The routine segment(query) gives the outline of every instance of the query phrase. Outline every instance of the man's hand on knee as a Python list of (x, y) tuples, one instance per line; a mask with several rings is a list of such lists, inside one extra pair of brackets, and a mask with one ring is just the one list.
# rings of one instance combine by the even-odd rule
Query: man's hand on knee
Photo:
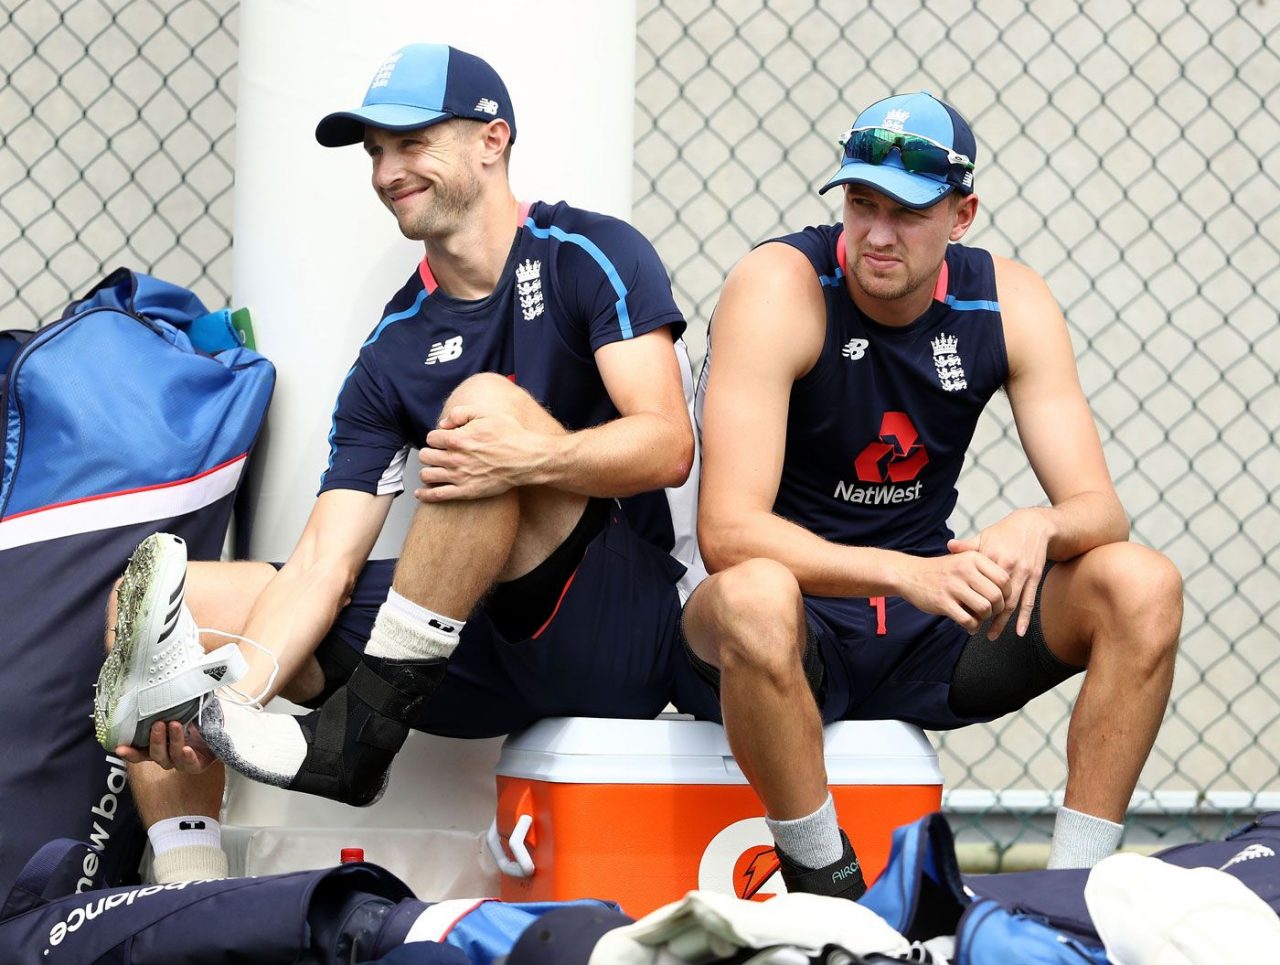
[(185, 728), (180, 722), (156, 722), (151, 728), (149, 746), (146, 750), (128, 746), (116, 747), (116, 754), (126, 762), (134, 764), (150, 761), (164, 769), (193, 774), (201, 773), (215, 761), (216, 757), (206, 744), (194, 724)]
[(995, 524), (981, 531), (977, 537), (949, 540), (948, 549), (951, 553), (980, 552), (1008, 573), (1008, 579), (1002, 587), (1004, 604), (995, 613), (988, 634), (989, 639), (996, 640), (1009, 621), (1016, 616), (1016, 630), (1019, 636), (1025, 635), (1029, 627), (1039, 584), (1044, 571), (1053, 525), (1048, 513), (1039, 509), (1017, 509)]
[(908, 557), (911, 562), (899, 594), (918, 609), (950, 618), (970, 632), (975, 632), (983, 621), (1001, 612), (1005, 604), (1004, 589), (1009, 580), (1008, 572), (980, 551), (970, 549), (954, 551), (952, 555), (932, 558)]
[(438, 428), (429, 433), (419, 455), (423, 467), (419, 475), (424, 487), (415, 491), (415, 496), (424, 503), (485, 498), (500, 495), (516, 487), (537, 483), (536, 471), (548, 455), (555, 441), (544, 434), (532, 432), (509, 412), (485, 413), (464, 404), (449, 408), (442, 417)]

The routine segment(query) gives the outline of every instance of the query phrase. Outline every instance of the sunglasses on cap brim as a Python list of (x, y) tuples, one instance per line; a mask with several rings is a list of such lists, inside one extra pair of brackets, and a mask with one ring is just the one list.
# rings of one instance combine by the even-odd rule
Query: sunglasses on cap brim
[(882, 164), (894, 149), (898, 150), (903, 167), (909, 172), (944, 178), (951, 184), (964, 191), (971, 190), (974, 164), (968, 157), (928, 137), (879, 127), (852, 128), (840, 140), (846, 159), (877, 165)]

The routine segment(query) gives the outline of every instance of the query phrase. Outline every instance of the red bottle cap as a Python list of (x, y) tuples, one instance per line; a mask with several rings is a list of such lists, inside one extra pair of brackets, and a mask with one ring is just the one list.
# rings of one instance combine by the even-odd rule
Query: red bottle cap
[(363, 848), (353, 847), (341, 849), (340, 860), (341, 863), (363, 862), (365, 860)]

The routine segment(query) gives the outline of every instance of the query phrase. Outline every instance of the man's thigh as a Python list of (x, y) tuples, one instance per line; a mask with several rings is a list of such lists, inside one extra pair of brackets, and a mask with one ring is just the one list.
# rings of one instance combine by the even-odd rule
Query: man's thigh
[(1028, 633), (1019, 637), (1014, 620), (1010, 620), (996, 640), (987, 639), (987, 624), (972, 635), (950, 619), (926, 614), (897, 598), (890, 598), (885, 614), (883, 640), (894, 661), (888, 672), (866, 695), (855, 700), (846, 712), (846, 719), (902, 719), (929, 729), (950, 729), (995, 719), (1022, 707), (1035, 697), (1047, 692), (1082, 669), (1067, 665), (1053, 655), (1046, 644), (1041, 619), (1042, 580)]
[[(252, 608), (258, 597), (277, 572), (277, 567), (270, 563), (246, 561), (190, 561), (187, 566), (184, 600), (198, 626), (215, 628), (226, 633), (237, 634), (242, 632)], [(215, 648), (227, 643), (227, 637), (211, 635), (202, 642), (206, 648)]]
[(540, 589), (544, 599), (530, 608), (539, 618), (532, 620), (504, 611), (511, 603), (501, 584), (482, 606), (497, 631), (491, 641), (494, 655), (539, 718), (549, 716), (594, 716), (648, 718), (660, 712), (670, 698), (675, 661), (679, 655), (678, 626), (680, 607), (677, 584), (685, 569), (669, 555), (641, 538), (631, 527), (621, 509), (609, 500), (603, 526), (590, 540), (572, 570), (560, 572)]
[[(549, 716), (653, 717), (668, 702), (677, 647), (676, 631), (680, 605), (676, 586), (684, 567), (634, 533), (615, 503), (604, 501), (607, 510), (600, 530), (569, 556), (553, 554), (544, 566), (526, 576), (523, 590), (503, 583), (469, 617), (443, 681), (415, 723), (416, 728), (440, 735), (475, 738), (506, 734)], [(394, 560), (368, 563), (357, 582), (350, 604), (344, 609), (317, 654), (323, 665), (362, 652), (390, 583)]]

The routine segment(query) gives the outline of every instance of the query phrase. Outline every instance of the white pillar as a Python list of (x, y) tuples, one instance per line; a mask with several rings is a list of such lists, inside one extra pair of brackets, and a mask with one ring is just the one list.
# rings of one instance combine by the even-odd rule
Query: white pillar
[[(322, 149), (312, 135), (323, 114), (358, 106), (373, 75), (388, 53), (411, 42), (443, 42), (483, 57), (502, 75), (513, 100), (518, 129), (510, 174), (520, 200), (561, 200), (626, 218), (630, 211), (633, 126), (635, 0), (360, 0), (242, 0), (239, 13), (240, 41), (232, 301), (251, 309), (259, 348), (278, 368), (278, 383), (253, 477), (253, 558), (281, 560), (291, 551), (312, 504), (328, 454), (327, 439), (337, 389), (388, 299), (406, 280), (423, 253), (420, 244), (404, 240), (369, 186), (369, 161), (360, 148)], [(240, 782), (232, 783), (227, 820), (246, 825), (426, 827), (479, 830), (493, 815), (495, 742), (453, 742), (414, 735), (397, 763), (388, 797), (366, 812)], [(373, 555), (396, 556), (415, 501), (401, 495)], [(332, 841), (314, 858), (318, 864), (337, 861)], [(281, 869), (259, 864), (254, 873)]]

